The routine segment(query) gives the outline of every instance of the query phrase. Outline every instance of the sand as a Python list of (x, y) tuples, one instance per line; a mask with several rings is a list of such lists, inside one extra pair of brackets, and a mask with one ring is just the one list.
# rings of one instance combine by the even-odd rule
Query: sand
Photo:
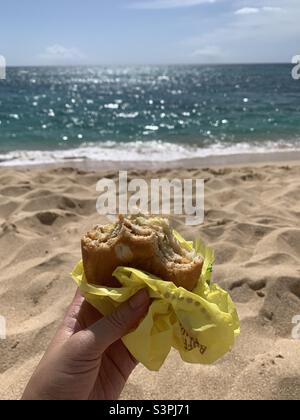
[[(180, 219), (175, 220), (175, 227), (190, 240), (199, 235), (216, 250), (217, 259), (213, 279), (230, 293), (237, 305), (241, 323), (241, 333), (232, 352), (212, 366), (191, 365), (183, 363), (175, 351), (171, 353), (166, 363), (159, 373), (149, 372), (139, 365), (121, 396), (126, 399), (300, 399), (300, 340), (292, 339), (292, 318), (300, 312), (300, 163), (255, 165), (205, 169), (174, 168), (156, 173), (147, 170), (131, 172), (129, 177), (205, 178), (206, 189), (205, 224), (196, 228), (187, 227)], [(7, 340), (0, 340), (0, 399), (18, 399), (49, 342), (76, 289), (68, 273), (80, 257), (80, 237), (89, 227), (105, 220), (96, 213), (95, 203), (98, 195), (95, 188), (96, 182), (105, 175), (114, 178), (117, 170), (85, 172), (79, 169), (61, 168), (52, 169), (0, 169), (0, 314), (7, 318)]]

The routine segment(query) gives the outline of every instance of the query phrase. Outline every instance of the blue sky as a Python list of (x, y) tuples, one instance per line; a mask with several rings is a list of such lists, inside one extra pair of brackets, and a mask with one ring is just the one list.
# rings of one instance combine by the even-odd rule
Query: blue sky
[(261, 62), (290, 62), (293, 55), (300, 54), (300, 13), (299, 0), (99, 0), (52, 0), (48, 2), (37, 0), (11, 1), (1, 2), (0, 15), (0, 54), (6, 58), (8, 65), (21, 65), (90, 64), (132, 64), (187, 63)]

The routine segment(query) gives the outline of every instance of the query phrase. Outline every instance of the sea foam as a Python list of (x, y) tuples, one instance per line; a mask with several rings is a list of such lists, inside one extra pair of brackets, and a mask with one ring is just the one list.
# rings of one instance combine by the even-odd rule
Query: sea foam
[(222, 143), (216, 143), (207, 147), (203, 147), (171, 143), (159, 141), (139, 142), (130, 142), (118, 143), (111, 141), (85, 144), (73, 149), (51, 150), (46, 151), (34, 150), (29, 151), (21, 150), (0, 154), (0, 166), (8, 166), (29, 165), (61, 163), (69, 161), (81, 162), (90, 160), (99, 162), (103, 161), (122, 162), (138, 161), (141, 162), (170, 162), (183, 159), (202, 158), (217, 156), (227, 156), (239, 154), (263, 153), (267, 153), (287, 151), (300, 151), (300, 140), (292, 143), (265, 141), (255, 145), (247, 143), (239, 143), (230, 145)]

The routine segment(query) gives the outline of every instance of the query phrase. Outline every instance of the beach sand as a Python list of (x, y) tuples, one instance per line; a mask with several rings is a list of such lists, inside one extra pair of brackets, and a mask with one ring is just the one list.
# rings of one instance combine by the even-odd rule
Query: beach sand
[[(232, 352), (212, 366), (189, 365), (182, 362), (176, 352), (172, 351), (160, 373), (149, 372), (141, 366), (137, 367), (121, 397), (126, 399), (300, 399), (300, 340), (292, 340), (292, 318), (300, 313), (300, 164), (295, 163), (274, 164), (188, 169), (183, 166), (157, 172), (149, 170), (130, 172), (129, 177), (205, 178), (206, 189), (205, 223), (198, 228), (187, 227), (182, 220), (175, 220), (175, 227), (190, 240), (200, 235), (217, 253), (213, 280), (229, 291), (236, 304), (241, 321), (241, 333)], [(79, 169), (61, 168), (39, 169), (0, 169), (0, 314), (7, 319), (7, 340), (0, 340), (0, 399), (15, 399), (20, 397), (25, 386), (48, 344), (75, 292), (75, 286), (69, 274), (80, 257), (80, 237), (90, 227), (105, 220), (96, 213), (96, 182), (104, 176), (114, 178), (117, 170), (85, 172)]]

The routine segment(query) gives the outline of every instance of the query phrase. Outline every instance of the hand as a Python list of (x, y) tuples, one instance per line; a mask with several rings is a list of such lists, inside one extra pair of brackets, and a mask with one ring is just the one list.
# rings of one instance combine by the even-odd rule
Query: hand
[(26, 388), (22, 399), (27, 400), (117, 400), (121, 393), (130, 375), (136, 366), (137, 362), (122, 343), (121, 338), (136, 328), (141, 320), (146, 314), (150, 304), (150, 300), (146, 290), (142, 290), (127, 302), (123, 304), (110, 316), (104, 317), (84, 299), (78, 291), (58, 332)]

